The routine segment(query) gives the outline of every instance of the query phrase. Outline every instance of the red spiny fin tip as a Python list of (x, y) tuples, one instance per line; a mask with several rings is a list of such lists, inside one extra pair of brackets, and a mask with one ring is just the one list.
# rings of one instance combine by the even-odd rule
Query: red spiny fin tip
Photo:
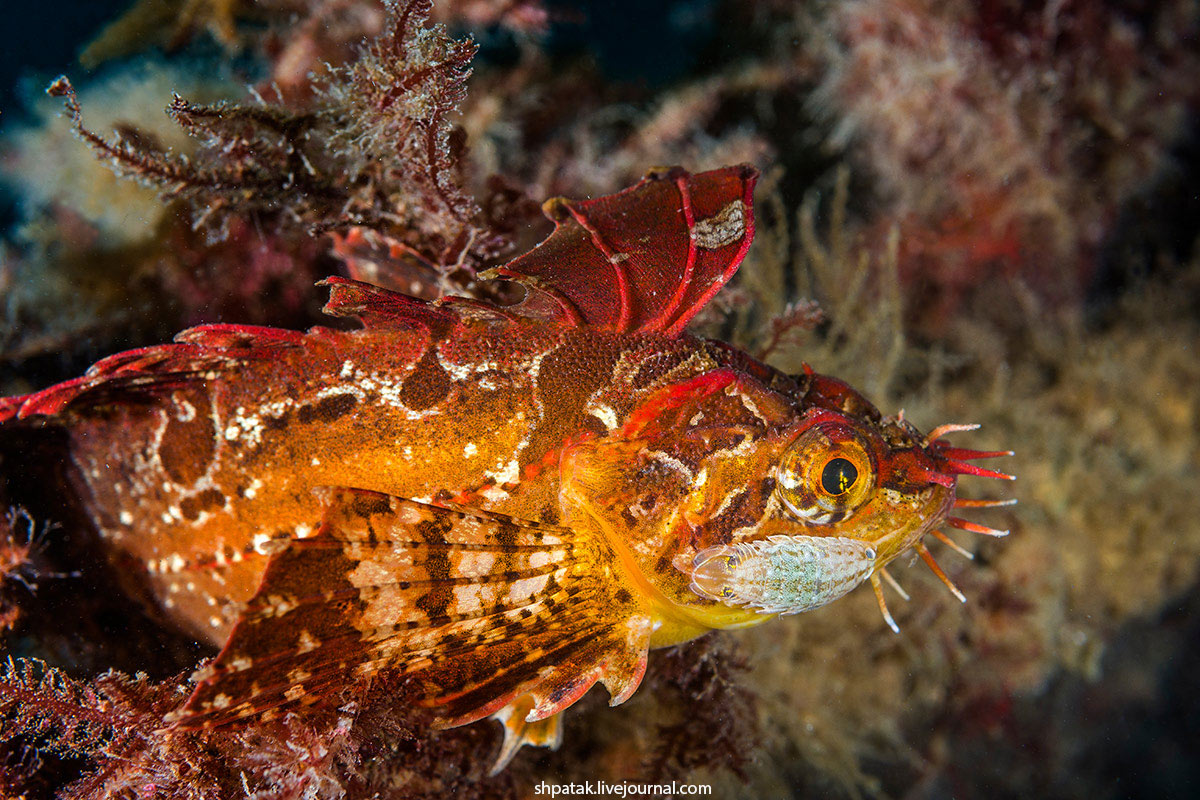
[(1016, 476), (1009, 474), (1000, 472), (979, 467), (965, 462), (952, 459), (942, 459), (940, 465), (945, 472), (953, 474), (961, 474), (1006, 480), (1015, 480)]
[(944, 458), (959, 460), (969, 460), (985, 458), (993, 458), (1011, 456), (1015, 454), (1012, 450), (1001, 451), (983, 451), (970, 449), (949, 447), (937, 447), (936, 452)]

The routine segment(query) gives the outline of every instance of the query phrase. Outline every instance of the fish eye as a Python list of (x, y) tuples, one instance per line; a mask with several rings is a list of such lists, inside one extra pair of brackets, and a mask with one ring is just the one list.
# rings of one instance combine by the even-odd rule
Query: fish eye
[(827, 462), (822, 472), (821, 479), (822, 488), (831, 496), (843, 495), (853, 487), (858, 477), (858, 471), (852, 462), (844, 458), (836, 457)]
[(876, 469), (870, 444), (865, 436), (849, 425), (837, 420), (827, 420), (816, 424), (802, 432), (787, 449), (777, 471), (776, 491), (788, 511), (799, 520), (812, 524), (831, 524), (845, 519), (865, 502), (873, 493)]

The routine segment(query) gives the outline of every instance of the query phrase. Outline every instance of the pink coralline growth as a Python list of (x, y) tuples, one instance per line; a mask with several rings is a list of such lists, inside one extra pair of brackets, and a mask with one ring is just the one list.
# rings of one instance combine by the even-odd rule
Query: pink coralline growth
[(1200, 13), (1193, 4), (1174, 2), (1139, 14), (1119, 3), (984, 3), (860, 0), (836, 6), (824, 23), (826, 68), (813, 100), (833, 121), (832, 141), (867, 171), (888, 211), (877, 216), (880, 240), (893, 223), (901, 226), (901, 276), (922, 290), (923, 321), (937, 324), (969, 289), (995, 274), (1017, 275), (1055, 303), (1079, 298), (1095, 271), (1097, 250), (1109, 234), (1121, 203), (1152, 183), (1167, 160), (1170, 146), (1183, 135), (1187, 112), (1200, 98), (1200, 54), (1187, 44), (1195, 39)]

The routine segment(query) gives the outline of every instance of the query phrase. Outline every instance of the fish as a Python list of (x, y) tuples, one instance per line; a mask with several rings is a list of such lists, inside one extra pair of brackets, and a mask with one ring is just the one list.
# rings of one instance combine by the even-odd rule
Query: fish
[(525, 296), (509, 306), (454, 295), (430, 302), (347, 278), (329, 277), (326, 314), (358, 321), (357, 329), (314, 327), (305, 332), (230, 324), (205, 325), (182, 332), (171, 342), (102, 359), (83, 376), (32, 394), (0, 400), (0, 427), (33, 424), (61, 429), (69, 441), (72, 485), (112, 559), (138, 566), (160, 612), (220, 654), (196, 672), (192, 694), (171, 720), (182, 727), (209, 728), (312, 703), (386, 670), (413, 678), (443, 727), (494, 718), (504, 726), (498, 770), (524, 745), (558, 746), (563, 712), (599, 682), (617, 705), (632, 696), (645, 674), (649, 650), (823, 606), (868, 582), (893, 630), (881, 587), (888, 563), (913, 550), (960, 596), (923, 544), (944, 524), (995, 536), (1006, 533), (950, 515), (954, 508), (1001, 504), (957, 498), (958, 476), (1012, 477), (968, 462), (1006, 454), (950, 447), (943, 436), (974, 426), (944, 425), (924, 435), (901, 414), (889, 418), (845, 382), (815, 371), (786, 374), (723, 342), (692, 336), (686, 326), (737, 271), (754, 238), (754, 168), (743, 164), (696, 174), (661, 168), (620, 193), (582, 201), (553, 198), (543, 208), (556, 227), (540, 246), (481, 277), (517, 283)]

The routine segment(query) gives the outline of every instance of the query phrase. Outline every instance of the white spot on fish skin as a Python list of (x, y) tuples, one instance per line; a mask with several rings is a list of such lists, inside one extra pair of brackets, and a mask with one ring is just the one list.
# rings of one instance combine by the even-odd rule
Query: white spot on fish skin
[(315, 456), (311, 459), (311, 465), (315, 467), (316, 466), (320, 466), (321, 463), (319, 458)]
[(480, 490), (478, 494), (490, 502), (500, 502), (510, 498), (510, 494), (498, 486), (490, 485)]
[(178, 554), (172, 554), (169, 558), (169, 571), (173, 573), (177, 573), (183, 570), (186, 566), (186, 561)]
[(694, 478), (692, 471), (679, 459), (664, 452), (645, 449), (642, 454), (647, 457), (676, 471), (689, 481), (689, 483), (693, 482)]
[[(288, 672), (287, 677), (288, 681), (298, 684), (301, 683), (311, 677), (311, 672), (307, 671), (300, 667), (297, 667)], [(296, 689), (300, 687), (292, 687)]]
[(210, 626), (214, 628), (220, 628), (223, 624), (223, 620), (219, 617), (214, 615), (209, 618), (209, 622)]
[(513, 604), (526, 602), (545, 588), (549, 580), (549, 575), (539, 575), (514, 581), (509, 587), (506, 600)]
[(127, 526), (131, 526), (133, 522), (133, 515), (128, 510), (124, 510), (120, 512), (119, 517), (120, 523)]
[(608, 430), (612, 430), (619, 426), (615, 412), (610, 406), (603, 404), (597, 404), (593, 407), (588, 409), (588, 413), (601, 421)]
[(300, 524), (295, 529), (295, 534), (297, 538), (304, 539), (314, 535), (315, 532), (311, 525), (305, 524)]
[(349, 379), (354, 375), (355, 369), (353, 362), (349, 360), (343, 362), (339, 376), (342, 379)]
[(507, 463), (493, 471), (489, 471), (485, 473), (491, 478), (499, 484), (515, 484), (519, 482), (520, 474), (520, 467), (518, 459), (514, 457)]
[(453, 587), (454, 605), (457, 613), (466, 613), (478, 611), (482, 607), (483, 601), (482, 592), (483, 586), (479, 584), (466, 584)]
[(302, 654), (317, 649), (320, 645), (319, 641), (306, 629), (301, 631), (298, 640), (297, 652)]
[(294, 597), (282, 595), (271, 595), (265, 598), (265, 606), (261, 612), (264, 616), (273, 616), (278, 617), (283, 616), (298, 607), (298, 603)]
[(252, 541), (252, 546), (255, 552), (264, 555), (268, 555), (270, 551), (270, 547), (272, 540), (271, 535), (261, 533), (253, 536)]
[(223, 709), (229, 706), (231, 702), (230, 696), (224, 693), (220, 693), (211, 701), (211, 707), (218, 709)]
[(177, 396), (175, 398), (176, 412), (175, 417), (177, 421), (184, 423), (194, 420), (196, 416), (196, 408), (188, 401)]
[(229, 661), (228, 666), (228, 670), (232, 672), (239, 672), (247, 670), (253, 666), (253, 662), (252, 658), (245, 656), (236, 656)]
[(470, 363), (462, 364), (457, 364), (449, 360), (442, 351), (441, 344), (434, 347), (434, 354), (435, 358), (454, 382), (462, 382), (466, 380), (474, 370), (474, 364)]
[(476, 445), (472, 442), (468, 442), (464, 447), (463, 453), (464, 457), (469, 459), (477, 453), (478, 449)]
[(224, 434), (225, 439), (229, 441), (233, 441), (239, 438), (241, 432), (238, 426), (231, 424), (225, 429)]

